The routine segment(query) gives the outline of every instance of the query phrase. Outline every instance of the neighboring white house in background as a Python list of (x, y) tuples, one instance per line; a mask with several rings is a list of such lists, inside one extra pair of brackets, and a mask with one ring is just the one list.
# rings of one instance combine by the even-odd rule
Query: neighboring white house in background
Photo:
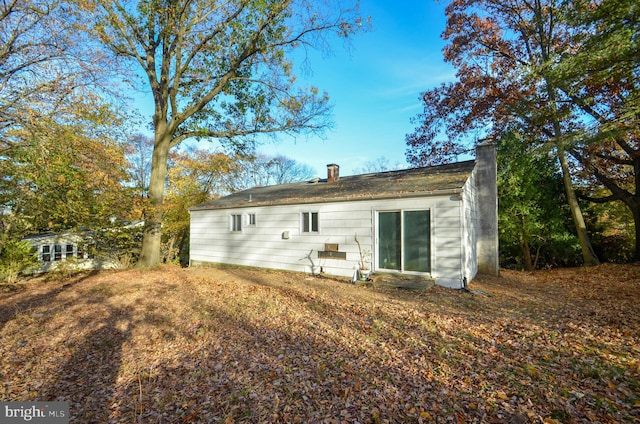
[(340, 177), (338, 165), (329, 164), (327, 178), (304, 182), (252, 188), (195, 206), (190, 209), (190, 265), (211, 263), (234, 264), (351, 277), (360, 262), (360, 251), (355, 239), (356, 234), (363, 251), (369, 252), (371, 269), (375, 272), (414, 274), (432, 277), (438, 285), (460, 289), (479, 272), (495, 275), (499, 274), (498, 253), (496, 158), (495, 144), (482, 144), (476, 150), (476, 160), (422, 168)]
[[(28, 242), (36, 251), (40, 265), (29, 272), (38, 273), (53, 271), (61, 269), (88, 270), (115, 269), (122, 266), (121, 262), (115, 257), (110, 257), (104, 254), (95, 254), (89, 247), (93, 240), (94, 231), (79, 231), (59, 234), (53, 233), (44, 233), (25, 237), (23, 240)], [(129, 229), (143, 225), (144, 221), (136, 221), (128, 224), (122, 228)]]
[(24, 240), (30, 243), (37, 253), (40, 265), (30, 271), (37, 273), (53, 271), (63, 266), (69, 265), (69, 261), (73, 261), (73, 266), (79, 269), (85, 270), (90, 269), (100, 269), (104, 268), (102, 263), (97, 262), (95, 258), (90, 256), (87, 249), (86, 235), (79, 233), (68, 233), (64, 234), (44, 233), (25, 237)]

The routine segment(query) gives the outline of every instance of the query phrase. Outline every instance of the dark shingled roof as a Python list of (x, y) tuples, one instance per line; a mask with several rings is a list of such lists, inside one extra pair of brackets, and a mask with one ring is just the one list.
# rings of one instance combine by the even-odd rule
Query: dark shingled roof
[(310, 181), (252, 188), (194, 206), (190, 210), (224, 209), (228, 208), (311, 203), (387, 198), (406, 197), (437, 194), (441, 192), (453, 192), (462, 188), (474, 168), (475, 162), (471, 160), (457, 163), (437, 166), (340, 177), (338, 181), (329, 183), (324, 179), (315, 179)]

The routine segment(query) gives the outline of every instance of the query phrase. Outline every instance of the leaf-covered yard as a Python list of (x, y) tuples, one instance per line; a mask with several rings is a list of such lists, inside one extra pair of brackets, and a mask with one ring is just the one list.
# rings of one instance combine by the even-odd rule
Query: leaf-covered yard
[(422, 293), (354, 286), (342, 281), (283, 272), (244, 269), (180, 268), (168, 267), (153, 271), (121, 271), (79, 276), (62, 281), (32, 281), (0, 294), (0, 400), (69, 400), (73, 423), (306, 422), (570, 423), (640, 422), (640, 321), (638, 310), (640, 267), (604, 265), (595, 268), (542, 271), (531, 274), (503, 270), (502, 278), (480, 278), (471, 283), (472, 294), (436, 287)]

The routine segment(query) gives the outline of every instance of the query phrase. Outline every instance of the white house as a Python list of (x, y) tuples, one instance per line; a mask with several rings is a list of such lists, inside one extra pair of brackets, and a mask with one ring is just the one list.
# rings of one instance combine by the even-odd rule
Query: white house
[(498, 254), (496, 166), (495, 144), (483, 144), (476, 149), (476, 160), (431, 167), (340, 177), (338, 165), (328, 165), (328, 178), (266, 187), (256, 187), (191, 207), (190, 246), (190, 265), (210, 263), (234, 264), (351, 277), (360, 262), (360, 251), (355, 240), (356, 235), (363, 250), (369, 253), (371, 269), (375, 272), (417, 274), (432, 277), (438, 285), (460, 289), (479, 272), (498, 275)]
[[(90, 248), (94, 241), (95, 231), (71, 231), (64, 233), (44, 233), (27, 236), (23, 240), (28, 242), (37, 254), (39, 264), (28, 272), (39, 273), (64, 269), (83, 270), (95, 270), (120, 268), (122, 264), (118, 258), (120, 252), (95, 252), (95, 248)], [(144, 225), (144, 221), (132, 221), (121, 227), (128, 230), (140, 228)], [(115, 227), (112, 231), (118, 231)]]
[(69, 265), (68, 262), (72, 259), (74, 268), (79, 269), (100, 269), (105, 267), (101, 261), (97, 261), (93, 256), (88, 253), (86, 235), (81, 233), (66, 233), (62, 234), (46, 233), (41, 234), (29, 236), (23, 239), (29, 242), (37, 253), (39, 262), (39, 266), (30, 271), (36, 273), (53, 271)]

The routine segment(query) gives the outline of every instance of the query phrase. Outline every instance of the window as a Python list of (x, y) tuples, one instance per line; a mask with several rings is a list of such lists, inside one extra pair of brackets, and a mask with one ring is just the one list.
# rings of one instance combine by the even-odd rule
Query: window
[(74, 245), (72, 244), (67, 244), (66, 247), (65, 258), (70, 258), (74, 256)]
[(251, 226), (255, 226), (256, 224), (256, 214), (248, 214), (248, 225)]
[(318, 212), (302, 212), (302, 232), (319, 232), (319, 216)]
[(45, 262), (50, 262), (51, 260), (51, 250), (49, 245), (43, 245), (42, 248), (42, 261)]
[(54, 261), (57, 261), (62, 259), (62, 245), (57, 244), (55, 245), (54, 246)]
[(240, 214), (235, 214), (231, 215), (231, 231), (236, 232), (241, 232), (242, 230), (242, 215)]

